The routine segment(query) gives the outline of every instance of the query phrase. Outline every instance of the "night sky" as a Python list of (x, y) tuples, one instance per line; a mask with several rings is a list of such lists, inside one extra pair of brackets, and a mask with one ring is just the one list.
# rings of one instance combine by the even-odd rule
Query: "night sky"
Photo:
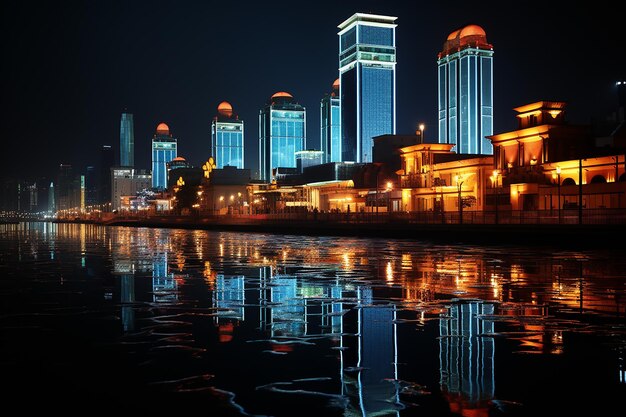
[(338, 76), (338, 24), (357, 12), (397, 16), (397, 134), (413, 133), (420, 122), (426, 123), (426, 140), (436, 138), (437, 78), (436, 57), (449, 33), (470, 23), (483, 26), (494, 49), (494, 134), (516, 128), (513, 107), (541, 100), (567, 100), (570, 123), (587, 123), (615, 109), (617, 101), (615, 82), (625, 78), (626, 40), (622, 15), (613, 7), (594, 0), (584, 8), (572, 9), (574, 3), (498, 2), (494, 4), (445, 2), (446, 6), (414, 1), (307, 1), (285, 2), (179, 1), (109, 1), (36, 3), (17, 1), (2, 2), (2, 93), (4, 142), (0, 175), (27, 178), (56, 175), (59, 163), (70, 163), (79, 171), (98, 163), (99, 149), (105, 144), (113, 146), (119, 159), (119, 120), (124, 108), (135, 115), (135, 167), (150, 169), (150, 141), (159, 122), (166, 122), (178, 140), (179, 154), (198, 167), (210, 154), (210, 123), (220, 101), (229, 101), (246, 126), (245, 165), (256, 175), (258, 159), (258, 111), (275, 91), (289, 91), (307, 110), (307, 148), (319, 148), (319, 102)]

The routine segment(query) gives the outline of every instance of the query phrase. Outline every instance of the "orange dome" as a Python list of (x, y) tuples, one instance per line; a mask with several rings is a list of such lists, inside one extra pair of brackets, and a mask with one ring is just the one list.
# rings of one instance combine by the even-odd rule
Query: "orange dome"
[(177, 161), (185, 162), (187, 160), (184, 157), (178, 156), (172, 160), (172, 162)]
[(284, 97), (293, 98), (293, 97), (290, 93), (286, 92), (278, 92), (274, 94), (270, 97), (273, 98)]
[(340, 83), (339, 77), (338, 79), (336, 79), (333, 83), (332, 87), (334, 88), (332, 89), (339, 89)]
[(157, 134), (163, 134), (168, 135), (170, 131), (169, 127), (168, 125), (164, 123), (161, 123), (157, 126), (156, 130)]
[(453, 40), (458, 36), (461, 30), (460, 29), (451, 33), (447, 38), (448, 41)]
[(480, 26), (472, 24), (465, 27), (461, 30), (460, 35), (461, 38), (468, 36), (486, 36), (485, 32)]
[(219, 104), (217, 109), (219, 114), (222, 115), (229, 117), (232, 116), (233, 112), (233, 108), (232, 108), (231, 104), (226, 101), (224, 101)]

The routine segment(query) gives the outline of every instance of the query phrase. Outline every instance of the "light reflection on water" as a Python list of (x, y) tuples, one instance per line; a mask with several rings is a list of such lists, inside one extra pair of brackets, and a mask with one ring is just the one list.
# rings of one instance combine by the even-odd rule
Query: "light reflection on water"
[(618, 252), (597, 251), (571, 252), (510, 247), (444, 246), (420, 241), (266, 235), (160, 229), (112, 228), (84, 225), (34, 223), (0, 226), (0, 260), (4, 362), (9, 379), (33, 392), (56, 394), (67, 391), (104, 400), (107, 406), (191, 415), (198, 407), (218, 415), (263, 415), (286, 416), (305, 413), (342, 416), (529, 415), (567, 415), (584, 410), (618, 415), (619, 396), (626, 393), (624, 377), (626, 262)]

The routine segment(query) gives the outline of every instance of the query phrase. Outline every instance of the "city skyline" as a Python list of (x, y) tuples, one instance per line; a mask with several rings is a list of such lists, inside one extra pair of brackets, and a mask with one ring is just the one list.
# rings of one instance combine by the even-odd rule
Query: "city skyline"
[[(222, 4), (178, 7), (166, 2), (123, 5), (45, 5), (35, 11), (16, 4), (5, 6), (5, 14), (14, 17), (5, 30), (10, 33), (4, 45), (8, 55), (3, 101), (8, 111), (9, 153), (23, 156), (20, 163), (10, 161), (3, 166), (2, 177), (52, 176), (60, 164), (71, 164), (79, 173), (97, 162), (99, 149), (104, 145), (119, 146), (119, 118), (124, 109), (135, 116), (135, 166), (140, 169), (150, 168), (150, 143), (155, 125), (165, 121), (179, 137), (179, 154), (198, 167), (211, 152), (206, 140), (217, 104), (226, 100), (237, 109), (241, 120), (254, 124), (267, 97), (277, 91), (290, 91), (308, 111), (307, 148), (319, 149), (319, 102), (337, 76), (338, 25), (356, 12), (397, 16), (397, 134), (413, 134), (418, 123), (426, 123), (425, 140), (437, 138), (437, 54), (449, 33), (470, 23), (483, 27), (494, 47), (494, 130), (495, 134), (510, 129), (514, 106), (546, 99), (567, 100), (571, 122), (584, 123), (616, 107), (615, 83), (623, 76), (618, 57), (624, 49), (617, 34), (619, 18), (607, 8), (601, 11), (579, 8), (565, 11), (556, 5), (545, 7), (539, 15), (524, 9), (512, 13), (503, 6), (420, 7), (393, 2), (346, 2), (326, 8), (324, 2), (302, 6), (304, 10), (292, 11), (270, 6), (250, 6), (237, 11), (245, 25), (241, 33), (210, 17), (235, 11)], [(246, 130), (245, 166), (258, 171), (258, 132), (254, 128)], [(166, 21), (174, 30), (161, 34), (146, 30), (156, 20)], [(62, 129), (50, 129), (67, 113), (73, 114), (73, 122)], [(271, 39), (287, 25), (291, 34), (278, 42)], [(602, 30), (588, 30), (588, 21), (604, 22)], [(35, 146), (42, 150), (35, 155), (27, 154)]]

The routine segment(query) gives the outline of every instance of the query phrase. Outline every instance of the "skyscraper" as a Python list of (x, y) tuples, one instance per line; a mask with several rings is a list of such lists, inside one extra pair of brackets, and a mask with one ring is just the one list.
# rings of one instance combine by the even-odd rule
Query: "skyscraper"
[(287, 167), (296, 168), (296, 152), (304, 150), (306, 142), (306, 108), (295, 102), (292, 94), (285, 92), (278, 92), (273, 95), (265, 106), (260, 110), (259, 121), (260, 142), (259, 147), (259, 161), (260, 179), (267, 182), (272, 182), (272, 169), (279, 167)]
[(214, 158), (217, 168), (220, 169), (226, 166), (234, 166), (240, 169), (244, 169), (244, 126), (243, 121), (239, 120), (237, 115), (234, 114), (232, 106), (228, 102), (224, 101), (218, 105), (218, 114), (213, 119), (211, 129), (211, 154)]
[(115, 159), (112, 147), (109, 145), (103, 145), (100, 152), (100, 159), (98, 181), (98, 203), (102, 204), (111, 203), (111, 169), (115, 164)]
[(372, 162), (373, 137), (385, 134), (396, 134), (396, 79), (395, 68), (396, 64), (395, 23), (396, 17), (357, 13), (339, 25), (339, 58), (341, 122), (341, 161)]
[(129, 113), (122, 113), (120, 125), (120, 166), (129, 167), (134, 167), (134, 128), (133, 115)]
[(493, 48), (487, 41), (485, 31), (478, 25), (469, 25), (451, 33), (445, 42), (442, 50), (438, 55), (438, 107), (439, 143), (455, 144), (457, 154), (493, 154), (492, 143), (485, 137), (493, 134), (493, 66), (492, 62)]
[(177, 139), (172, 137), (168, 125), (164, 123), (160, 123), (157, 127), (156, 132), (152, 140), (152, 188), (163, 190), (167, 188), (167, 164), (177, 156)]
[(341, 138), (340, 110), (339, 87), (339, 78), (332, 84), (332, 92), (324, 96), (321, 101), (321, 107), (320, 111), (321, 117), (321, 137), (320, 147), (323, 154), (323, 163), (332, 162), (341, 162)]

